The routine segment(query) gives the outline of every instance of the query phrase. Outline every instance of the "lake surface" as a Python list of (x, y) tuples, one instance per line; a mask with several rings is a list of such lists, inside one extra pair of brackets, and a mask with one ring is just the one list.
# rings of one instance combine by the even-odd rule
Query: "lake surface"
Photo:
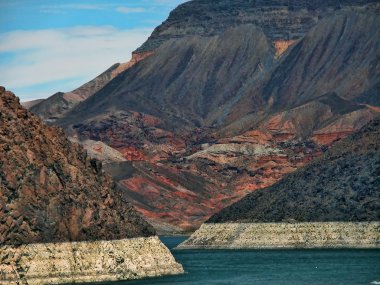
[(105, 283), (100, 284), (151, 285), (238, 285), (274, 285), (321, 284), (325, 285), (334, 284), (356, 284), (380, 284), (380, 250), (172, 250), (177, 245), (186, 239), (182, 237), (162, 237), (163, 242), (171, 249), (177, 261), (181, 263), (187, 273), (183, 275), (132, 281)]

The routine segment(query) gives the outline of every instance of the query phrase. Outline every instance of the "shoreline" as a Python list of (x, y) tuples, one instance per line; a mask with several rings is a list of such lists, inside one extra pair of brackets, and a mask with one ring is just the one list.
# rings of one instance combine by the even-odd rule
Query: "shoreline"
[(101, 282), (132, 280), (150, 277), (158, 277), (168, 275), (184, 274), (183, 267), (175, 259), (168, 248), (156, 236), (145, 238), (135, 238), (119, 240), (86, 242), (72, 242), (37, 244), (31, 244), (19, 246), (0, 246), (0, 283), (5, 285), (17, 282), (25, 282), (30, 285), (45, 284), (55, 284)]
[(313, 222), (307, 223), (233, 223), (205, 224), (185, 241), (175, 248), (176, 250), (193, 249), (352, 249), (375, 249), (380, 248), (380, 222)]

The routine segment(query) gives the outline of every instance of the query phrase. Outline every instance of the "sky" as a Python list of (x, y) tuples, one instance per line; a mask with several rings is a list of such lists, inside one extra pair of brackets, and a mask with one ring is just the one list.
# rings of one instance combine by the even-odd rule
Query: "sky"
[(171, 10), (187, 0), (27, 0), (0, 0), (0, 85), (15, 93), (22, 101), (26, 101), (48, 97), (59, 91), (67, 92), (76, 88), (97, 76), (115, 63), (128, 61), (131, 57), (131, 53), (143, 43), (155, 28), (167, 18)]

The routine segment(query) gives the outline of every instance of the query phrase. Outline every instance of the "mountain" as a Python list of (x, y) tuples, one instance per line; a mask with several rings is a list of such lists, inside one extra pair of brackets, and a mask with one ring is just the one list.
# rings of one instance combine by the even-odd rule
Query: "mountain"
[(178, 247), (182, 249), (218, 248), (223, 249), (306, 248), (380, 248), (380, 120), (376, 120), (363, 127), (360, 131), (337, 143), (325, 153), (311, 163), (289, 175), (273, 185), (250, 194), (214, 215), (184, 242)]
[[(377, 6), (362, 10), (343, 6), (341, 10), (329, 13), (329, 2), (320, 5), (320, 9), (314, 10), (312, 6), (286, 7), (280, 0), (262, 4), (251, 10), (246, 8), (250, 1), (210, 1), (202, 11), (210, 11), (211, 16), (197, 16), (194, 6), (202, 8), (203, 1), (192, 1), (187, 5), (183, 5), (173, 11), (166, 22), (156, 30), (164, 30), (167, 34), (174, 29), (182, 31), (176, 20), (181, 11), (195, 18), (194, 25), (212, 27), (214, 32), (210, 34), (201, 32), (194, 28), (183, 27), (186, 37), (173, 36), (164, 41), (153, 51), (153, 55), (122, 74), (115, 80), (65, 117), (61, 123), (66, 125), (78, 121), (90, 120), (106, 112), (133, 110), (158, 117), (164, 121), (166, 129), (182, 129), (186, 127), (220, 127), (245, 120), (250, 116), (255, 116), (254, 121), (284, 109), (294, 108), (329, 92), (335, 92), (344, 99), (352, 99), (360, 96), (378, 82), (378, 72), (376, 68), (378, 45), (377, 37), (379, 21)], [(284, 29), (290, 34), (294, 34), (292, 49), (287, 55), (279, 58), (276, 56), (275, 41), (280, 36), (284, 41), (290, 37), (284, 35)], [(223, 2), (223, 11), (236, 21), (229, 21), (222, 17), (224, 25), (222, 29), (212, 20), (219, 15), (218, 2)], [(155, 46), (154, 34), (143, 46)], [(273, 92), (274, 87), (286, 102), (279, 100)], [(246, 12), (253, 20), (241, 22)], [(296, 13), (306, 14), (315, 20), (307, 20)], [(350, 80), (355, 74), (356, 67), (361, 75)], [(287, 92), (294, 94), (291, 99), (282, 89), (287, 88)], [(297, 22), (294, 24), (284, 25), (276, 22)], [(310, 89), (301, 88), (299, 81)], [(343, 70), (331, 69), (333, 65)], [(330, 43), (325, 48), (322, 43)], [(364, 68), (372, 68), (371, 73)], [(266, 29), (267, 25), (271, 25), (270, 30)], [(285, 75), (291, 78), (280, 78)], [(344, 45), (342, 53), (338, 54)], [(330, 58), (330, 63), (325, 65)], [(310, 64), (310, 69), (305, 68)]]
[[(180, 5), (133, 55), (149, 55), (118, 75), (101, 89), (65, 114), (55, 123), (63, 127), (68, 135), (80, 142), (100, 142), (117, 151), (125, 160), (109, 160), (106, 168), (117, 182), (117, 187), (130, 202), (156, 225), (192, 230), (215, 213), (253, 191), (269, 186), (324, 153), (331, 145), (357, 131), (368, 122), (379, 116), (380, 106), (377, 99), (379, 82), (379, 1), (228, 1), (224, 0), (206, 1), (196, 0)], [(197, 177), (202, 183), (193, 183)]]
[(2, 87), (0, 91), (0, 118), (1, 122), (0, 135), (0, 199), (1, 203), (0, 214), (0, 244), (13, 245), (31, 243), (120, 239), (130, 237), (147, 237), (155, 234), (152, 227), (137, 214), (131, 205), (123, 200), (113, 186), (111, 178), (103, 173), (101, 162), (91, 159), (79, 145), (71, 143), (65, 137), (63, 131), (55, 127), (47, 127), (43, 125), (40, 119), (22, 107), (16, 97)]
[(25, 107), (42, 118), (45, 122), (52, 123), (63, 116), (74, 107), (94, 94), (105, 86), (105, 85), (119, 74), (131, 67), (139, 61), (150, 55), (150, 53), (149, 52), (142, 54), (133, 54), (131, 61), (124, 63), (118, 63), (113, 65), (108, 69), (97, 77), (78, 88), (70, 92), (58, 92), (55, 94), (44, 100), (33, 101), (32, 104), (26, 104)]
[(332, 0), (325, 1), (319, 0), (304, 1), (294, 0), (273, 0), (269, 1), (259, 0), (237, 0), (233, 1), (225, 0), (215, 0), (211, 1), (203, 0), (195, 0), (184, 3), (171, 12), (169, 18), (161, 25), (157, 27), (149, 38), (136, 52), (143, 52), (155, 50), (159, 46), (170, 39), (184, 38), (189, 37), (195, 34), (202, 36), (210, 36), (215, 35), (231, 27), (235, 27), (247, 24), (252, 24), (261, 28), (266, 35), (271, 41), (281, 40), (295, 40), (303, 37), (303, 35), (323, 17), (334, 14), (338, 10), (348, 7), (355, 6), (362, 6), (369, 3), (376, 3), (379, 1), (373, 0), (342, 0), (338, 1)]
[(224, 209), (210, 218), (208, 222), (214, 223), (231, 222), (284, 222), (288, 221), (307, 222), (320, 222), (343, 221), (349, 222), (358, 221), (380, 221), (380, 120), (375, 120), (353, 135), (339, 142), (324, 154), (306, 166), (291, 174), (272, 186), (255, 192), (248, 195), (236, 203)]
[(45, 100), (43, 99), (37, 99), (35, 100), (23, 102), (21, 102), (21, 104), (24, 108), (29, 109), (34, 106), (42, 102), (43, 101)]
[(183, 273), (183, 269), (155, 234), (155, 230), (136, 212), (132, 205), (125, 201), (116, 188), (110, 177), (103, 172), (101, 162), (90, 158), (81, 146), (70, 142), (61, 129), (45, 126), (39, 118), (23, 108), (14, 94), (0, 87), (0, 284), (66, 284), (80, 282), (102, 282), (126, 280)]

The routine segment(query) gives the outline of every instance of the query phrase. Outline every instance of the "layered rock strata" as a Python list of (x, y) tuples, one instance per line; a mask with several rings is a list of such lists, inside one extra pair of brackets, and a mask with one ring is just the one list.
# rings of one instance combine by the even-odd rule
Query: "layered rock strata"
[(176, 262), (170, 252), (157, 237), (150, 237), (108, 241), (35, 244), (23, 245), (19, 247), (7, 246), (0, 247), (0, 281), (1, 285), (22, 284), (36, 285), (41, 284), (58, 284), (128, 280), (165, 275), (183, 274), (183, 267)]
[(360, 223), (350, 222), (326, 222), (324, 223), (226, 223), (216, 224), (210, 223), (204, 224), (187, 240), (178, 247), (180, 249), (207, 248), (230, 249), (235, 249), (290, 248), (380, 248), (380, 222), (364, 222)]
[(293, 40), (301, 37), (322, 18), (329, 16), (337, 11), (351, 8), (353, 6), (361, 6), (378, 1), (374, 0), (329, 0), (325, 1), (319, 0), (306, 1), (292, 0), (274, 0), (270, 1), (238, 0), (231, 1), (227, 0), (218, 0), (214, 1), (202, 0), (195, 0), (184, 3), (171, 12), (169, 18), (159, 26), (157, 27), (149, 38), (137, 51), (142, 52), (154, 50), (161, 45), (171, 39), (186, 38), (196, 35), (207, 36), (211, 36), (222, 32), (229, 27), (235, 27), (244, 24), (253, 24), (261, 28), (271, 41), (282, 40)]

